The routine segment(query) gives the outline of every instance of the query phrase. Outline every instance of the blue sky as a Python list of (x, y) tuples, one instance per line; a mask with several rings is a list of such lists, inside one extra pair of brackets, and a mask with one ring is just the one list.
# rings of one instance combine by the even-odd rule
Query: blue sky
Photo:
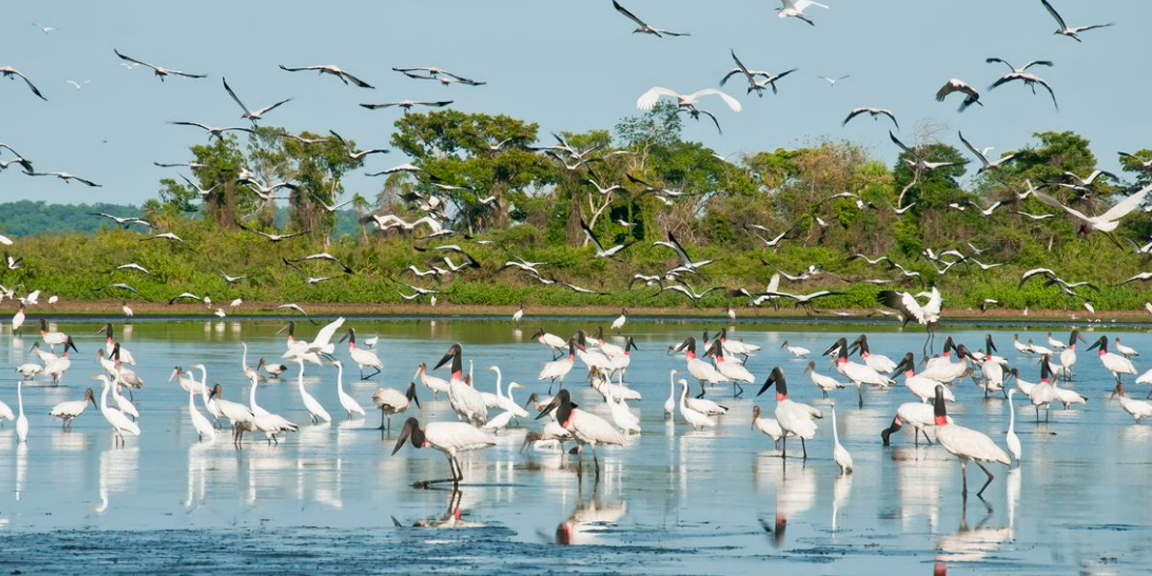
[[(662, 39), (630, 32), (635, 26), (613, 9), (610, 0), (551, 2), (533, 0), (382, 2), (223, 2), (210, 0), (193, 3), (119, 2), (27, 2), (6, 4), (0, 28), (0, 63), (24, 71), (50, 101), (36, 99), (19, 81), (0, 83), (0, 139), (34, 160), (39, 171), (67, 171), (103, 184), (101, 189), (22, 175), (15, 167), (0, 174), (0, 201), (31, 199), (59, 203), (107, 201), (138, 203), (155, 196), (159, 180), (179, 172), (153, 167), (152, 161), (188, 161), (188, 146), (206, 141), (199, 129), (166, 125), (166, 121), (191, 120), (213, 125), (242, 125), (241, 112), (220, 86), (222, 75), (251, 108), (292, 96), (296, 100), (269, 114), (263, 124), (324, 133), (331, 128), (367, 147), (387, 147), (396, 110), (367, 111), (356, 104), (404, 99), (450, 99), (464, 112), (503, 113), (540, 123), (541, 132), (611, 128), (621, 118), (637, 114), (635, 99), (654, 84), (685, 92), (714, 86), (732, 65), (730, 48), (750, 67), (777, 72), (796, 67), (801, 69), (780, 83), (780, 95), (745, 95), (739, 81), (727, 86), (745, 107), (739, 115), (710, 102), (725, 132), (720, 136), (711, 124), (689, 122), (684, 135), (725, 154), (804, 146), (826, 138), (856, 141), (890, 164), (898, 151), (887, 140), (888, 124), (861, 117), (842, 129), (839, 122), (855, 106), (889, 107), (897, 114), (905, 141), (915, 140), (918, 126), (937, 126), (939, 139), (959, 147), (957, 128), (978, 147), (995, 146), (998, 153), (1027, 144), (1036, 130), (1075, 130), (1089, 139), (1102, 167), (1118, 170), (1116, 151), (1148, 147), (1149, 87), (1141, 30), (1152, 18), (1152, 2), (1052, 0), (1070, 26), (1116, 21), (1117, 26), (1083, 33), (1083, 43), (1051, 34), (1057, 26), (1038, 1), (826, 0), (831, 9), (809, 8), (815, 28), (794, 19), (778, 20), (771, 1), (624, 0), (622, 4), (655, 27), (692, 33), (690, 37)], [(1047, 96), (1014, 84), (986, 91), (1005, 68), (983, 62), (992, 55), (1020, 64), (1033, 59), (1053, 59), (1056, 67), (1032, 69), (1054, 86), (1061, 108), (1057, 114)], [(953, 76), (978, 87), (987, 106), (957, 113), (958, 100), (936, 103), (934, 92)], [(489, 84), (476, 88), (409, 79), (390, 68), (434, 65)], [(374, 198), (382, 182), (361, 176), (406, 161), (396, 153), (371, 157), (362, 171), (345, 179), (348, 191)], [(280, 71), (278, 65), (336, 64), (377, 87), (374, 91), (346, 86), (332, 77)], [(203, 81), (172, 77), (162, 83), (145, 68), (124, 69), (112, 48), (147, 62), (211, 76)], [(852, 76), (832, 88), (817, 76)], [(65, 80), (90, 81), (77, 91)], [(32, 22), (57, 29), (44, 35)]]

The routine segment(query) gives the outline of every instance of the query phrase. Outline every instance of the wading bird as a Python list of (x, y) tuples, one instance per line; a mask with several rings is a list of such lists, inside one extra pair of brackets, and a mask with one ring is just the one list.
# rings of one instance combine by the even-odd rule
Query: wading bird
[[(570, 433), (580, 446), (587, 446), (591, 449), (594, 461), (596, 478), (599, 478), (600, 470), (596, 448), (598, 444), (616, 445), (622, 446), (625, 440), (623, 434), (604, 419), (600, 417), (577, 408), (576, 404), (572, 403), (570, 394), (567, 389), (561, 389), (558, 393), (539, 413), (535, 419), (539, 419), (554, 411), (557, 422)], [(580, 451), (581, 459), (584, 452)]]
[(443, 453), (450, 462), (451, 478), (416, 482), (413, 487), (426, 488), (433, 484), (448, 482), (458, 486), (463, 477), (463, 472), (458, 459), (459, 453), (487, 448), (496, 444), (495, 438), (489, 433), (462, 422), (431, 422), (422, 429), (418, 420), (410, 416), (406, 421), (392, 452), (394, 456), (410, 438), (413, 447), (418, 449), (431, 447)]
[(777, 405), (775, 412), (776, 419), (783, 433), (781, 458), (786, 458), (786, 444), (787, 436), (794, 436), (800, 438), (802, 444), (803, 460), (807, 460), (806, 445), (806, 439), (814, 439), (818, 427), (812, 418), (822, 418), (822, 413), (808, 405), (795, 402), (789, 399), (786, 381), (783, 372), (779, 367), (775, 367), (756, 396), (761, 395), (773, 385), (777, 387), (776, 395)]
[(997, 462), (1011, 467), (1011, 461), (1008, 455), (993, 442), (986, 434), (949, 422), (943, 394), (943, 386), (939, 385), (936, 389), (934, 412), (936, 423), (936, 433), (938, 441), (947, 451), (960, 459), (962, 474), (962, 495), (966, 502), (967, 494), (966, 467), (969, 460), (975, 462), (987, 476), (986, 482), (977, 493), (977, 497), (982, 497), (983, 492), (994, 478), (993, 474), (984, 466), (983, 462)]

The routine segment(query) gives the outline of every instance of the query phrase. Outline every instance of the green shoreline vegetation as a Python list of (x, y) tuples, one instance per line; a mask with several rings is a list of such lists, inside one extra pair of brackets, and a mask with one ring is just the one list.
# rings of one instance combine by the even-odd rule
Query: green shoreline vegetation
[[(3, 269), (0, 284), (59, 296), (63, 302), (165, 302), (184, 291), (209, 297), (221, 308), (237, 297), (249, 302), (360, 305), (402, 305), (414, 286), (440, 291), (439, 301), (456, 305), (513, 309), (519, 304), (548, 308), (723, 310), (727, 306), (746, 310), (750, 298), (730, 295), (735, 288), (760, 293), (776, 271), (797, 275), (815, 265), (820, 272), (801, 282), (782, 281), (779, 290), (799, 295), (825, 289), (841, 293), (818, 300), (817, 309), (869, 311), (877, 308), (876, 295), (883, 288), (919, 292), (931, 282), (943, 293), (945, 313), (978, 308), (986, 298), (999, 301), (997, 317), (1018, 317), (1023, 309), (1086, 312), (1085, 299), (1098, 311), (1140, 311), (1150, 295), (1143, 283), (1119, 284), (1145, 268), (1148, 256), (1137, 251), (1152, 235), (1152, 218), (1140, 210), (1126, 217), (1114, 235), (1077, 236), (1077, 223), (1033, 197), (1018, 198), (1031, 185), (1088, 214), (1101, 213), (1133, 187), (1152, 183), (1152, 169), (1123, 157), (1127, 183), (1101, 178), (1091, 187), (1065, 187), (1069, 173), (1085, 176), (1097, 167), (1086, 140), (1071, 132), (1043, 132), (1002, 169), (968, 177), (964, 156), (930, 129), (903, 138), (921, 159), (958, 164), (929, 171), (917, 167), (906, 151), (890, 169), (852, 143), (823, 141), (798, 149), (757, 152), (729, 162), (700, 144), (680, 139), (681, 116), (670, 106), (658, 106), (653, 112), (621, 121), (614, 129), (541, 137), (535, 124), (503, 116), (443, 111), (405, 115), (397, 121), (391, 144), (423, 171), (388, 174), (373, 202), (354, 194), (350, 204), (359, 224), (351, 233), (333, 234), (337, 213), (328, 209), (344, 194), (341, 176), (365, 162), (347, 154), (353, 148), (306, 132), (294, 137), (280, 129), (262, 127), (244, 143), (231, 136), (192, 149), (192, 161), (205, 165), (189, 175), (207, 195), (171, 178), (161, 181), (159, 196), (140, 208), (144, 219), (183, 240), (143, 240), (151, 233), (140, 226), (16, 237), (7, 252), (23, 259), (18, 269)], [(680, 263), (672, 250), (651, 244), (665, 239), (673, 232), (694, 260), (715, 260), (698, 275), (683, 277), (695, 291), (721, 286), (694, 304), (681, 294), (631, 282), (634, 274), (662, 275)], [(366, 216), (392, 214), (410, 223), (422, 217), (437, 200), (447, 205), (444, 226), (457, 234), (428, 240), (430, 229), (376, 231)], [(261, 183), (289, 182), (287, 223), (274, 207), (237, 181), (246, 169)], [(1099, 291), (1081, 287), (1073, 297), (1039, 277), (1019, 286), (1023, 271), (1048, 267), (1064, 280), (1091, 282)], [(583, 219), (606, 246), (634, 242), (613, 259), (597, 258), (579, 226)], [(905, 281), (898, 270), (847, 258), (853, 254), (889, 258), (923, 278)], [(504, 264), (516, 257), (540, 263), (540, 275), (557, 283), (545, 287), (536, 277)], [(448, 269), (447, 256), (453, 266), (476, 261), (437, 282), (406, 270)], [(927, 253), (957, 250), (968, 258), (939, 273), (955, 256), (929, 260)], [(354, 271), (349, 275), (332, 262), (300, 260), (325, 251)], [(603, 294), (581, 294), (559, 286), (565, 281)], [(273, 242), (253, 232), (303, 235)], [(602, 194), (591, 181), (624, 188)], [(115, 267), (135, 262), (151, 274)], [(434, 249), (451, 243), (468, 254)], [(1002, 204), (988, 216), (980, 212), (995, 201)], [(248, 278), (228, 284), (222, 273)], [(114, 286), (130, 284), (140, 296)], [(1054, 216), (1036, 221), (1024, 214)], [(765, 243), (784, 233), (776, 247)], [(554, 148), (540, 153), (537, 141)], [(865, 280), (891, 280), (883, 286)]]

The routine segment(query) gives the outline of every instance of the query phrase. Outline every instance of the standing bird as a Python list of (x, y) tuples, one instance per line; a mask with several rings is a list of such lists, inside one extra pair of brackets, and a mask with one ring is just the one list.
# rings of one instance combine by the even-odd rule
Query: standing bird
[(1007, 394), (1009, 409), (1009, 417), (1010, 417), (1008, 430), (1006, 434), (1006, 444), (1009, 453), (1018, 465), (1022, 454), (1021, 444), (1019, 438), (1015, 432), (1014, 427), (1014, 412), (1013, 397), (1016, 393), (1016, 389), (1010, 389)]
[(1124, 388), (1122, 384), (1118, 383), (1112, 392), (1112, 396), (1119, 396), (1121, 407), (1134, 418), (1135, 422), (1138, 424), (1142, 418), (1148, 418), (1152, 417), (1152, 402), (1131, 399), (1124, 395)]
[(958, 79), (953, 78), (941, 87), (936, 94), (936, 101), (943, 102), (946, 96), (954, 92), (960, 92), (966, 96), (957, 110), (962, 112), (974, 103), (983, 106), (983, 104), (979, 101), (980, 95), (973, 87)]
[(1115, 350), (1126, 358), (1130, 358), (1135, 356), (1139, 356), (1139, 352), (1132, 348), (1121, 343), (1119, 337), (1115, 337), (1113, 342)]
[(967, 497), (966, 464), (971, 459), (987, 474), (987, 481), (976, 494), (980, 498), (983, 492), (995, 477), (981, 462), (997, 462), (1011, 467), (1010, 456), (997, 446), (986, 434), (949, 422), (947, 415), (943, 393), (943, 385), (937, 386), (934, 407), (938, 442), (950, 453), (959, 458), (962, 472), (962, 494), (965, 501)]
[(682, 388), (679, 403), (680, 412), (684, 419), (689, 424), (696, 430), (706, 427), (715, 427), (718, 423), (706, 415), (688, 406), (686, 401), (688, 393), (688, 382), (681, 378), (678, 382)]
[[(411, 381), (404, 394), (392, 388), (382, 388), (373, 393), (372, 399), (377, 408), (381, 411), (382, 422), (379, 428), (382, 432), (382, 438), (385, 433), (390, 437), (390, 424), (391, 416), (400, 413), (406, 412), (413, 402), (418, 409), (420, 407), (415, 388), (415, 383)], [(387, 424), (383, 419), (387, 417)]]
[(834, 444), (833, 455), (835, 463), (841, 468), (841, 474), (850, 474), (853, 470), (853, 462), (850, 454), (841, 444), (838, 439), (838, 434), (836, 420), (835, 404), (831, 404), (831, 420)]
[(625, 440), (623, 434), (601, 417), (579, 409), (573, 404), (568, 390), (562, 389), (540, 412), (535, 419), (539, 419), (554, 411), (558, 424), (570, 432), (580, 446), (590, 446), (594, 460), (596, 477), (599, 478), (600, 470), (596, 449), (596, 444), (623, 445)]
[(413, 487), (426, 488), (432, 484), (450, 482), (456, 487), (464, 477), (457, 455), (463, 452), (487, 448), (496, 444), (495, 438), (489, 433), (462, 422), (437, 422), (429, 423), (422, 430), (417, 419), (413, 417), (408, 417), (392, 452), (394, 456), (410, 438), (413, 447), (418, 449), (430, 447), (440, 451), (448, 458), (452, 474), (450, 478), (417, 482)]
[(464, 381), (462, 371), (462, 348), (459, 343), (454, 343), (434, 368), (438, 369), (451, 361), (451, 375), (448, 385), (448, 395), (451, 406), (458, 416), (476, 426), (482, 426), (487, 423), (488, 415), (486, 402), (479, 392), (468, 382)]
[(756, 396), (761, 395), (774, 384), (777, 385), (775, 418), (784, 432), (781, 457), (786, 459), (786, 440), (788, 435), (799, 437), (802, 443), (803, 459), (807, 458), (805, 440), (814, 438), (818, 427), (812, 418), (822, 418), (821, 412), (805, 404), (794, 402), (788, 398), (787, 385), (783, 372), (779, 367), (775, 367)]
[[(347, 335), (349, 355), (352, 359), (359, 367), (362, 380), (369, 378), (381, 373), (383, 366), (382, 362), (375, 351), (358, 348), (356, 344), (355, 329), (349, 328)], [(366, 366), (373, 368), (376, 371), (366, 377), (363, 374), (363, 368)]]
[(1137, 373), (1133, 363), (1125, 357), (1114, 353), (1108, 352), (1107, 348), (1108, 344), (1108, 340), (1106, 336), (1102, 336), (1095, 343), (1089, 346), (1088, 350), (1099, 348), (1099, 357), (1101, 362), (1105, 369), (1115, 377), (1118, 384), (1121, 382), (1121, 376), (1125, 374), (1134, 375)]
[(138, 437), (141, 431), (138, 425), (130, 420), (127, 416), (118, 409), (109, 407), (107, 403), (107, 399), (112, 383), (105, 375), (98, 375), (93, 378), (99, 380), (103, 383), (103, 389), (99, 407), (106, 420), (112, 428), (116, 438), (122, 445), (124, 442), (124, 433), (126, 432)]
[(362, 406), (350, 395), (345, 392), (343, 384), (343, 368), (342, 363), (338, 360), (334, 360), (330, 363), (338, 368), (337, 388), (338, 397), (341, 407), (345, 409), (347, 418), (351, 418), (352, 414), (355, 413), (364, 417), (366, 413)]
[(188, 406), (189, 412), (193, 426), (198, 435), (198, 439), (202, 441), (206, 436), (210, 443), (215, 440), (215, 430), (208, 418), (199, 412), (195, 405), (195, 390), (189, 387)]
[(1072, 38), (1078, 42), (1082, 42), (1077, 34), (1082, 32), (1094, 29), (1113, 26), (1114, 23), (1101, 24), (1073, 27), (1068, 27), (1064, 20), (1049, 2), (1048, 0), (1041, 0), (1041, 2), (1050, 14), (1057, 22), (1058, 28), (1053, 34), (1066, 36)]
[(922, 434), (928, 444), (933, 444), (925, 429), (935, 427), (934, 405), (917, 402), (908, 402), (900, 405), (897, 409), (896, 414), (889, 428), (881, 431), (881, 437), (884, 446), (889, 446), (891, 434), (900, 430), (904, 424), (912, 425), (914, 432), (914, 444), (918, 447), (918, 438)]
[(62, 428), (67, 429), (71, 426), (72, 420), (84, 413), (89, 403), (98, 408), (94, 396), (92, 389), (88, 388), (85, 392), (84, 399), (61, 402), (53, 406), (48, 415), (62, 419)]
[(300, 371), (298, 377), (298, 390), (306, 410), (309, 412), (311, 419), (314, 424), (322, 420), (325, 422), (331, 422), (331, 418), (329, 414), (319, 402), (311, 394), (307, 392), (304, 386), (304, 366), (305, 362), (303, 358), (297, 358), (293, 360), (300, 365)]
[(26, 443), (29, 430), (29, 424), (24, 412), (23, 406), (22, 391), (23, 379), (17, 381), (18, 413), (16, 420), (16, 427), (18, 442), (22, 443)]
[(627, 312), (626, 308), (622, 308), (620, 316), (615, 319), (610, 326), (610, 330), (621, 330), (625, 324), (627, 320)]
[(804, 371), (810, 374), (810, 379), (817, 388), (821, 390), (824, 399), (829, 398), (828, 393), (836, 389), (843, 389), (845, 385), (829, 376), (823, 375), (816, 372), (816, 365), (814, 361), (810, 361)]
[(757, 430), (773, 439), (774, 445), (778, 446), (780, 441), (785, 435), (779, 424), (775, 419), (761, 417), (762, 412), (759, 406), (753, 405), (753, 415), (752, 428)]
[(567, 343), (569, 350), (568, 354), (556, 360), (546, 363), (540, 372), (538, 378), (539, 381), (550, 380), (550, 390), (551, 385), (558, 381), (563, 385), (563, 379), (571, 371), (574, 366), (577, 347), (583, 350), (583, 346), (580, 345), (575, 338), (570, 338)]
[(518, 307), (518, 309), (513, 313), (512, 319), (514, 323), (519, 324), (523, 318), (524, 312), (524, 306), (522, 302)]

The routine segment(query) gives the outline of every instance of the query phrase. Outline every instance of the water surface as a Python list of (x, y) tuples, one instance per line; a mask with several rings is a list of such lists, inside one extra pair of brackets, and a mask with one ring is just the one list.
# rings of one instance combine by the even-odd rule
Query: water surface
[[(578, 475), (576, 456), (518, 451), (531, 420), (500, 433), (497, 446), (463, 458), (465, 482), (459, 489), (414, 490), (412, 482), (447, 476), (448, 464), (439, 452), (406, 447), (392, 457), (393, 439), (382, 439), (369, 396), (380, 386), (406, 387), (420, 361), (435, 364), (452, 342), (461, 342), (482, 390), (495, 388), (489, 365), (501, 366), (505, 379), (544, 393), (535, 376), (551, 354), (530, 337), (538, 324), (420, 319), (399, 321), (350, 320), (362, 340), (378, 331), (385, 372), (365, 383), (352, 366), (344, 385), (370, 411), (367, 418), (345, 419), (335, 395), (335, 368), (306, 366), (304, 384), (334, 415), (334, 423), (311, 425), (296, 388), (297, 369), (259, 389), (260, 404), (302, 425), (300, 431), (271, 446), (254, 437), (236, 451), (223, 429), (215, 442), (198, 442), (187, 412), (187, 395), (174, 383), (164, 382), (174, 366), (202, 363), (230, 400), (247, 402), (239, 342), (248, 342), (252, 366), (260, 356), (278, 359), (286, 347), (277, 322), (143, 322), (118, 332), (148, 384), (135, 394), (143, 434), (118, 449), (99, 411), (90, 409), (66, 432), (46, 412), (55, 402), (79, 398), (97, 373), (96, 350), (104, 345), (94, 323), (61, 323), (56, 328), (73, 334), (80, 349), (60, 387), (39, 379), (24, 386), (25, 411), (32, 425), (28, 444), (17, 444), (12, 422), (0, 430), (0, 569), (34, 572), (217, 572), (230, 569), (279, 573), (410, 572), (543, 573), (550, 571), (647, 574), (754, 573), (890, 574), (927, 572), (941, 559), (957, 573), (1111, 574), (1140, 570), (1150, 562), (1147, 482), (1152, 434), (1106, 398), (1113, 381), (1082, 343), (1074, 388), (1090, 398), (1087, 406), (1052, 411), (1050, 423), (1035, 425), (1032, 409), (1017, 399), (1017, 430), (1024, 447), (1024, 464), (1011, 471), (997, 464), (984, 501), (972, 497), (962, 506), (958, 461), (938, 446), (912, 446), (911, 432), (901, 431), (885, 449), (878, 438), (900, 404), (914, 399), (901, 385), (886, 391), (867, 390), (862, 410), (851, 387), (835, 394), (841, 441), (854, 456), (856, 473), (841, 477), (831, 458), (830, 420), (821, 421), (817, 439), (808, 443), (809, 460), (782, 459), (768, 438), (749, 428), (754, 402), (771, 414), (776, 401), (753, 386), (736, 399), (727, 385), (711, 389), (708, 396), (731, 408), (715, 430), (698, 431), (662, 415), (670, 368), (683, 368), (683, 360), (666, 354), (667, 347), (716, 324), (699, 321), (629, 322), (624, 332), (638, 341), (627, 381), (645, 397), (631, 406), (641, 414), (643, 432), (622, 448), (602, 447), (599, 481), (589, 465)], [(762, 382), (773, 366), (783, 366), (794, 399), (829, 408), (802, 372), (805, 364), (780, 349), (783, 340), (821, 352), (837, 338), (868, 330), (873, 351), (895, 358), (923, 347), (923, 332), (885, 327), (749, 324), (733, 335), (764, 347), (747, 365)], [(955, 420), (991, 435), (1002, 447), (1008, 412), (1003, 397), (987, 399), (967, 380), (956, 386)], [(1067, 339), (1066, 327), (1030, 329), (1024, 326), (993, 331), (1001, 352), (1031, 381), (1039, 380), (1035, 361), (1011, 350), (1012, 333), (1042, 342), (1048, 329)], [(6, 332), (0, 338), (4, 374), (30, 359), (34, 332), (15, 337)], [(420, 387), (420, 421), (455, 420), (447, 401)], [(600, 397), (576, 376), (568, 382), (580, 407), (608, 416)], [(1099, 329), (1085, 336), (1120, 335), (1124, 343), (1152, 354), (1152, 338), (1142, 332), (1104, 332)], [(985, 331), (958, 329), (947, 332), (974, 349), (981, 346)], [(548, 331), (566, 335), (596, 323), (548, 320)], [(0, 398), (16, 409), (15, 379), (0, 381)], [(304, 322), (297, 335), (309, 339), (318, 328)], [(973, 465), (969, 478), (978, 487), (984, 475)], [(1128, 378), (1131, 395), (1148, 394)], [(818, 359), (818, 370), (829, 374), (828, 360)], [(351, 364), (342, 345), (336, 355)]]

